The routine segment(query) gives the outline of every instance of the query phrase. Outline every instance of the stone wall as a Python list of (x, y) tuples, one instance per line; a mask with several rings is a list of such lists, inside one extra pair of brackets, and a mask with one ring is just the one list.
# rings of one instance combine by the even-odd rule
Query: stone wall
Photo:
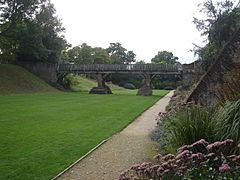
[(58, 66), (57, 64), (41, 62), (18, 62), (17, 64), (21, 66), (29, 71), (42, 79), (46, 82), (54, 86), (58, 85), (57, 84), (57, 79), (58, 81), (57, 74), (57, 70)]
[(203, 74), (203, 71), (201, 67), (201, 62), (199, 61), (195, 61), (195, 62), (188, 64), (183, 64), (182, 67), (182, 82), (184, 86), (191, 86), (192, 84), (197, 82)]
[(221, 52), (207, 72), (201, 77), (197, 85), (193, 90), (186, 100), (187, 102), (192, 101), (198, 102), (198, 103), (206, 105), (213, 104), (216, 102), (217, 98), (217, 90), (219, 89), (223, 89), (225, 85), (226, 87), (227, 82), (234, 80), (238, 81), (240, 78), (240, 29), (239, 29), (234, 36), (230, 42), (226, 44), (227, 45), (223, 48)]

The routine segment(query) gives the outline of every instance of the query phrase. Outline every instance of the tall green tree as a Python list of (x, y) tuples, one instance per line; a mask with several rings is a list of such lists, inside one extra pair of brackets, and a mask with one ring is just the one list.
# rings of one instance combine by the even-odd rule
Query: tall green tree
[[(4, 1), (6, 2), (5, 6), (1, 5), (3, 13), (1, 17), (1, 23), (0, 28), (1, 32), (0, 39), (0, 56), (6, 60), (9, 61), (17, 60), (22, 61), (40, 61), (57, 62), (59, 59), (62, 51), (67, 47), (67, 43), (63, 35), (64, 29), (60, 21), (55, 14), (56, 11), (53, 5), (48, 1), (12, 1), (10, 4), (10, 1)], [(5, 12), (8, 10), (14, 11), (10, 13)]]
[(178, 60), (178, 57), (174, 56), (172, 52), (164, 51), (159, 51), (157, 55), (154, 56), (151, 60), (152, 63), (161, 64), (176, 64)]
[(1, 27), (0, 32), (0, 36), (5, 36), (15, 28), (19, 23), (25, 20), (33, 19), (36, 14), (38, 13), (38, 9), (47, 1), (45, 0), (1, 0), (0, 3), (0, 25)]

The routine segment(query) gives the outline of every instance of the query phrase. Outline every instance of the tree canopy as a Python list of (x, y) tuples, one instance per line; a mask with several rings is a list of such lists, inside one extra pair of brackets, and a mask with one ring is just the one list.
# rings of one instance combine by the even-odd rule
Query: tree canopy
[(111, 61), (110, 57), (105, 49), (98, 47), (93, 48), (85, 43), (81, 44), (83, 45), (76, 46), (70, 49), (66, 52), (67, 54), (67, 61), (73, 62), (77, 64), (107, 64), (111, 63)]
[(151, 60), (152, 63), (161, 64), (176, 64), (178, 59), (178, 57), (174, 56), (172, 52), (164, 51), (159, 51), (157, 55), (154, 56)]
[(107, 51), (109, 54), (111, 58), (112, 62), (112, 63), (117, 64), (130, 64), (136, 61), (136, 54), (132, 51), (127, 51), (127, 49), (122, 46), (119, 42), (115, 43), (110, 43), (110, 45), (107, 49)]
[(55, 14), (56, 11), (53, 5), (49, 1), (45, 0), (24, 0), (20, 1), (16, 0), (6, 0), (0, 2), (0, 13), (1, 11), (0, 20), (0, 58), (6, 61), (40, 61), (57, 62), (62, 52), (68, 45), (63, 35), (64, 29), (60, 21)]

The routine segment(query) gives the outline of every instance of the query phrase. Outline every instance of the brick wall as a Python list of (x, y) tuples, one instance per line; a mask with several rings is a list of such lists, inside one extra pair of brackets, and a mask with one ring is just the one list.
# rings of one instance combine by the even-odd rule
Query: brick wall
[(232, 80), (236, 80), (236, 81), (240, 80), (240, 29), (239, 29), (234, 36), (230, 42), (226, 44), (227, 45), (223, 48), (221, 52), (207, 72), (201, 77), (197, 85), (191, 93), (187, 98), (186, 100), (187, 102), (192, 101), (194, 101), (205, 105), (212, 104), (216, 103), (217, 97), (217, 90), (220, 89), (226, 89), (227, 83), (231, 81)]

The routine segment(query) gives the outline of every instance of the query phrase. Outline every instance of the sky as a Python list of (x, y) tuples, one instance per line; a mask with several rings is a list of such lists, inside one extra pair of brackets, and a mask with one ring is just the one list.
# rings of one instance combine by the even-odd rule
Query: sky
[(128, 50), (133, 50), (136, 55), (137, 60), (143, 60), (146, 62), (150, 62), (153, 57), (160, 51), (166, 50), (171, 52), (178, 57), (181, 63), (190, 63), (194, 61), (194, 53), (189, 51), (193, 48), (193, 43), (200, 45), (203, 39), (192, 22), (194, 17), (199, 17), (199, 9), (198, 4), (203, 0), (118, 0), (70, 0), (66, 1), (60, 0), (51, 0), (55, 7), (57, 16), (62, 20), (63, 25), (66, 29), (65, 36), (68, 42), (74, 46), (86, 43), (93, 47), (99, 47), (108, 48), (110, 43), (119, 42)]

